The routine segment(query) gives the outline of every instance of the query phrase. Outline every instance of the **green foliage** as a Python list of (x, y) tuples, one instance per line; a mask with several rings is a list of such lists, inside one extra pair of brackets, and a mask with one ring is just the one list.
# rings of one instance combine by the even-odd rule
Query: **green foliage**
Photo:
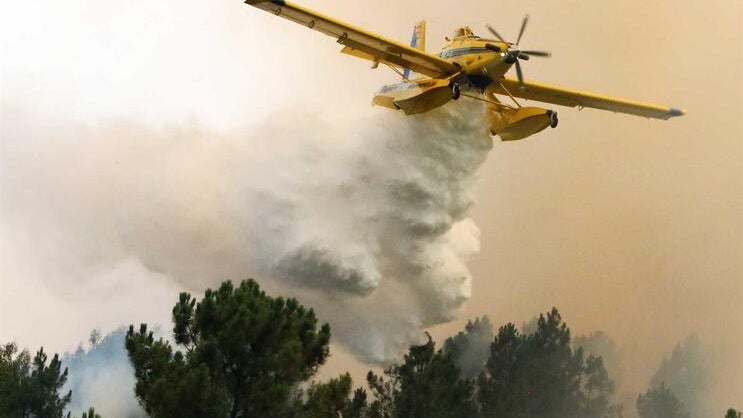
[(741, 417), (743, 414), (743, 413), (739, 412), (732, 408), (729, 408), (726, 413), (725, 418), (741, 418)]
[(65, 406), (70, 402), (71, 392), (60, 396), (60, 391), (67, 378), (67, 369), (62, 370), (61, 362), (56, 354), (47, 365), (48, 357), (42, 347), (32, 359), (26, 349), (17, 354), (17, 347), (13, 342), (0, 347), (0, 418), (62, 418)]
[(342, 418), (365, 418), (368, 410), (367, 405), (367, 392), (361, 388), (357, 388), (354, 392), (354, 396), (346, 404), (342, 412)]
[(422, 345), (411, 347), (402, 364), (388, 368), (384, 373), (385, 377), (378, 376), (370, 371), (367, 377), (368, 385), (376, 399), (369, 405), (368, 418), (465, 418), (477, 416), (477, 408), (474, 399), (474, 385), (471, 380), (462, 378), (453, 358), (440, 350), (436, 351), (434, 342), (428, 337), (428, 342)]
[[(154, 418), (247, 417), (255, 418), (284, 416), (290, 412), (292, 392), (298, 383), (307, 380), (327, 358), (330, 330), (327, 324), (317, 329), (317, 319), (313, 310), (304, 308), (294, 299), (273, 298), (265, 294), (253, 280), (245, 280), (236, 288), (229, 282), (224, 282), (217, 291), (207, 290), (199, 303), (187, 293), (182, 293), (173, 310), (174, 339), (185, 351), (175, 350), (168, 341), (155, 339), (144, 323), (136, 333), (132, 325), (126, 337), (126, 347), (137, 378), (135, 393), (148, 414)], [(318, 397), (326, 389), (315, 388)], [(335, 382), (333, 388), (338, 389), (339, 382)]]
[(636, 404), (640, 418), (689, 418), (690, 416), (679, 399), (667, 388), (663, 382), (658, 386), (650, 389), (644, 394), (639, 395)]
[(570, 331), (554, 307), (549, 313), (539, 316), (534, 332), (530, 334), (521, 334), (513, 324), (508, 324), (500, 328), (492, 344), (485, 371), (479, 378), (477, 384), (482, 418), (536, 417), (562, 418), (585, 417), (608, 417), (621, 415), (621, 408), (610, 405), (609, 398), (615, 387), (604, 367), (601, 358), (592, 356), (584, 359), (582, 348), (572, 350)]
[(227, 395), (212, 376), (207, 365), (189, 362), (181, 352), (174, 351), (168, 342), (154, 339), (152, 332), (148, 332), (146, 325), (142, 325), (136, 334), (131, 326), (126, 338), (126, 347), (135, 371), (136, 380), (135, 393), (149, 416), (159, 418), (174, 418), (179, 417), (202, 418), (226, 416), (229, 407)]
[(621, 354), (616, 344), (607, 334), (602, 331), (596, 331), (590, 334), (579, 336), (573, 339), (573, 349), (582, 348), (585, 355), (591, 355), (601, 358), (607, 371), (615, 382), (620, 380), (623, 372), (621, 362)]
[[(469, 321), (464, 331), (446, 340), (443, 350), (436, 351), (431, 338), (426, 344), (411, 347), (402, 364), (386, 369), (383, 377), (370, 372), (366, 380), (375, 399), (367, 407), (366, 418), (437, 417), (517, 418), (606, 418), (623, 416), (621, 407), (610, 404), (610, 397), (614, 390), (614, 385), (600, 357), (591, 355), (586, 358), (581, 348), (572, 349), (570, 331), (555, 308), (534, 321), (531, 334), (520, 333), (514, 324), (503, 325), (493, 339), (491, 324), (487, 318)], [(483, 369), (476, 382), (466, 377), (473, 374), (478, 368)], [(468, 373), (460, 372), (459, 365), (471, 367)], [(486, 349), (485, 354), (478, 351), (483, 344)]]
[(357, 390), (353, 399), (348, 400), (352, 389), (352, 381), (351, 376), (347, 373), (325, 383), (317, 383), (313, 382), (305, 393), (300, 390), (296, 397), (295, 406), (291, 414), (291, 418), (361, 418), (366, 404), (366, 393), (361, 389)]

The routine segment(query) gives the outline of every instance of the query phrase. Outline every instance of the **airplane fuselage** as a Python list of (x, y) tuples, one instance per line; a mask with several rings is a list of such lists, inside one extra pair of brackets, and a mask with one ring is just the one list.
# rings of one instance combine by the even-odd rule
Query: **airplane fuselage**
[[(510, 46), (499, 41), (473, 37), (464, 37), (451, 40), (442, 49), (438, 56), (454, 61), (460, 66), (462, 73), (458, 81), (462, 89), (474, 88), (481, 92), (494, 81), (502, 79), (514, 63), (509, 61), (506, 52)], [(494, 47), (499, 49), (494, 51)]]
[[(513, 65), (514, 61), (510, 60), (507, 52), (511, 44), (504, 43), (499, 41), (471, 36), (464, 36), (449, 40), (447, 44), (442, 48), (438, 56), (455, 62), (460, 67), (460, 72), (452, 77), (437, 79), (414, 75), (400, 82), (383, 86), (377, 93), (373, 104), (405, 110), (409, 114), (425, 112), (448, 101), (443, 93), (444, 88), (455, 89), (452, 93), (455, 100), (459, 97), (460, 92), (473, 90), (481, 94), (495, 81), (501, 80)], [(411, 102), (410, 99), (422, 94), (425, 97)]]
[(460, 67), (460, 73), (448, 78), (412, 77), (402, 82), (383, 86), (374, 97), (373, 104), (402, 110), (407, 114), (420, 114), (441, 106), (451, 100), (457, 100), (462, 92), (473, 92), (488, 104), (488, 116), (491, 133), (499, 135), (503, 140), (515, 140), (525, 138), (550, 126), (555, 127), (557, 123), (557, 115), (554, 111), (537, 107), (513, 107), (500, 103), (491, 93), (489, 87), (500, 84), (506, 73), (515, 62), (508, 52), (512, 44), (471, 36), (451, 39), (442, 49), (438, 56), (454, 61)]

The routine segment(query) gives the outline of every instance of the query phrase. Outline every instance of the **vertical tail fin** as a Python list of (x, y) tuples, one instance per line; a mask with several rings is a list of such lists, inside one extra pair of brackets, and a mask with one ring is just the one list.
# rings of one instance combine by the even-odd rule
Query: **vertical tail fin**
[[(426, 32), (426, 21), (422, 21), (415, 25), (410, 45), (411, 47), (416, 48), (420, 50), (425, 51)], [(411, 69), (405, 69), (403, 74), (403, 79), (408, 80), (411, 74)]]

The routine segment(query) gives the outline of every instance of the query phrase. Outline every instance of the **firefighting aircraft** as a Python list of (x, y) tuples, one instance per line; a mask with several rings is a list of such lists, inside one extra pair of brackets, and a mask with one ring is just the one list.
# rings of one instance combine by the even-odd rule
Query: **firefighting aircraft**
[[(374, 97), (373, 104), (403, 111), (407, 114), (424, 113), (463, 96), (487, 102), (490, 132), (504, 140), (522, 139), (558, 124), (557, 112), (539, 107), (524, 107), (515, 98), (519, 98), (571, 107), (587, 107), (659, 119), (666, 119), (683, 115), (685, 111), (653, 104), (638, 102), (523, 80), (521, 62), (534, 57), (550, 57), (550, 52), (521, 49), (519, 45), (528, 22), (528, 16), (524, 18), (515, 43), (507, 42), (492, 26), (486, 26), (495, 39), (480, 38), (467, 27), (457, 28), (451, 39), (446, 38), (447, 43), (437, 55), (425, 51), (425, 21), (416, 25), (410, 45), (406, 45), (283, 0), (245, 0), (245, 3), (333, 37), (343, 46), (342, 53), (371, 61), (374, 69), (381, 64), (389, 67), (401, 76), (402, 82), (383, 86)], [(513, 105), (501, 102), (495, 95), (511, 98)], [(514, 65), (517, 78), (504, 77)]]

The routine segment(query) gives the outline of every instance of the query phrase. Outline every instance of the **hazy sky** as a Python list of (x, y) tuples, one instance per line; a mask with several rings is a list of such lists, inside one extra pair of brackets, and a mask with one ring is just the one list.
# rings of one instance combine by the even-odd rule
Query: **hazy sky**
[[(304, 0), (302, 4), (404, 42), (418, 19), (428, 20), (428, 48), (434, 51), (455, 26), (466, 24), (479, 34), (489, 22), (508, 38), (514, 38), (525, 11), (532, 18), (521, 46), (552, 51), (553, 58), (524, 63), (525, 78), (685, 108), (689, 115), (666, 122), (596, 111), (558, 108), (561, 125), (520, 142), (496, 143), (479, 173), (473, 217), (480, 229), (481, 253), (471, 260), (472, 296), (458, 320), (431, 330), (438, 339), (459, 330), (467, 318), (487, 314), (496, 325), (510, 320), (519, 324), (556, 305), (576, 334), (602, 329), (618, 342), (625, 355), (625, 391), (643, 390), (663, 357), (682, 339), (695, 332), (714, 348), (709, 362), (717, 366), (711, 399), (721, 409), (743, 399), (743, 323), (738, 320), (743, 292), (743, 81), (743, 3), (738, 0), (689, 1), (517, 1), (403, 2), (388, 0), (343, 2)], [(243, 127), (263, 123), (279, 109), (308, 109), (353, 125), (356, 113), (367, 113), (373, 90), (398, 78), (386, 69), (371, 71), (368, 63), (337, 53), (339, 46), (331, 39), (235, 1), (60, 2), (33, 0), (21, 2), (1, 1), (0, 146), (0, 227), (0, 341), (15, 339), (24, 346), (47, 345), (59, 350), (73, 348), (93, 325), (110, 329), (118, 323), (167, 319), (168, 306), (131, 306), (138, 297), (138, 283), (147, 283), (151, 301), (172, 300), (179, 286), (141, 263), (124, 259), (114, 269), (98, 267), (100, 254), (87, 248), (77, 251), (67, 223), (80, 224), (87, 235), (89, 219), (78, 219), (74, 192), (97, 175), (65, 178), (63, 172), (29, 185), (24, 175), (66, 145), (53, 142), (45, 133), (71, 130), (78, 138), (112, 123), (123, 138), (139, 138), (131, 146), (147, 148), (149, 136), (177, 134), (189, 139), (208, 137), (199, 147), (219, 147), (225, 135)], [(36, 278), (73, 271), (92, 260), (85, 273), (100, 278), (82, 292)], [(221, 184), (210, 164), (195, 161), (163, 176), (196, 178), (210, 186)], [(351, 368), (358, 379), (366, 368), (339, 347), (323, 375)], [(66, 259), (70, 251), (83, 257), (49, 267), (31, 251), (41, 237), (56, 249), (51, 257)], [(201, 233), (185, 222), (175, 230), (178, 239)], [(103, 137), (89, 158), (92, 165), (109, 148)], [(50, 193), (34, 193), (53, 179), (65, 185)], [(109, 246), (113, 231), (96, 235), (96, 245)], [(154, 153), (186, 146), (176, 142), (154, 146)], [(229, 232), (209, 239), (217, 253)], [(95, 299), (110, 292), (125, 296), (98, 304)], [(65, 320), (48, 327), (49, 317), (60, 313)], [(11, 135), (29, 135), (22, 148)], [(177, 151), (171, 158), (189, 159), (190, 153)], [(230, 214), (216, 213), (204, 225)], [(113, 137), (111, 144), (130, 143)], [(295, 122), (287, 111), (287, 127)], [(215, 269), (212, 274), (234, 273)]]

